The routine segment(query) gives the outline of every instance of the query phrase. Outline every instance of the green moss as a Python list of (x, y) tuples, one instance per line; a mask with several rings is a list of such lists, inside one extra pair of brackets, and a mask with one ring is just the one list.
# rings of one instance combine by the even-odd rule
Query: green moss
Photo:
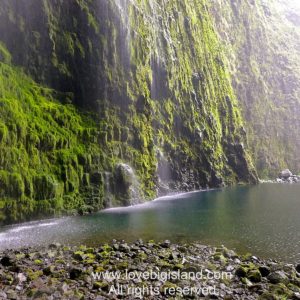
[[(189, 189), (226, 184), (255, 181), (255, 174), (251, 162), (251, 158), (244, 147), (243, 123), (239, 106), (231, 85), (231, 78), (224, 62), (224, 53), (213, 25), (206, 1), (168, 1), (152, 8), (148, 1), (125, 2), (119, 7), (115, 1), (76, 0), (72, 8), (72, 16), (66, 16), (64, 12), (70, 10), (69, 3), (62, 1), (56, 3), (44, 0), (42, 7), (36, 7), (36, 23), (24, 17), (22, 10), (15, 11), (10, 1), (4, 0), (0, 13), (8, 29), (19, 33), (17, 41), (27, 49), (24, 54), (14, 49), (9, 39), (5, 40), (14, 60), (25, 67), (25, 71), (42, 84), (38, 84), (24, 74), (21, 69), (0, 63), (0, 158), (1, 176), (4, 186), (14, 185), (14, 195), (8, 186), (1, 194), (2, 217), (8, 222), (39, 216), (78, 212), (82, 214), (100, 209), (106, 205), (123, 204), (115, 179), (116, 167), (119, 163), (127, 163), (134, 171), (134, 180), (140, 199), (151, 199), (156, 197), (162, 156), (169, 174), (164, 179), (172, 188)], [(46, 88), (42, 85), (49, 85), (54, 89)]]
[(283, 168), (289, 168), (296, 173), (300, 167), (299, 154), (298, 156), (299, 142), (298, 136), (299, 131), (298, 112), (300, 107), (299, 96), (299, 58), (299, 40), (300, 34), (299, 27), (295, 26), (288, 20), (284, 1), (278, 5), (271, 1), (265, 3), (259, 0), (247, 0), (243, 1), (217, 1), (209, 7), (211, 14), (215, 19), (215, 27), (224, 45), (223, 49), (227, 58), (224, 62), (227, 70), (232, 74), (232, 82), (241, 104), (250, 151), (261, 178), (274, 178)]
[(7, 49), (4, 43), (0, 41), (0, 62), (3, 62), (8, 64), (11, 63), (11, 55), (9, 51)]
[(43, 262), (39, 259), (35, 259), (37, 260), (34, 260), (34, 264), (38, 265), (42, 265)]
[(90, 130), (90, 126), (97, 127), (93, 120), (80, 115), (73, 106), (63, 105), (53, 99), (54, 93), (50, 90), (37, 85), (33, 81), (23, 74), (21, 70), (1, 63), (0, 68), (1, 81), (0, 86), (1, 95), (0, 99), (1, 135), (0, 151), (1, 155), (0, 163), (2, 170), (0, 170), (2, 220), (5, 217), (7, 222), (26, 219), (34, 215), (53, 215), (63, 211), (80, 210), (85, 203), (81, 197), (79, 201), (75, 201), (82, 187), (84, 169), (99, 168), (99, 164), (93, 167), (89, 158), (94, 154), (93, 150), (100, 152), (99, 146), (90, 141), (86, 144), (82, 136), (83, 130)]
[(32, 281), (36, 280), (37, 279), (44, 274), (43, 273), (42, 271), (35, 271), (31, 269), (27, 269), (29, 270), (26, 270), (27, 277)]

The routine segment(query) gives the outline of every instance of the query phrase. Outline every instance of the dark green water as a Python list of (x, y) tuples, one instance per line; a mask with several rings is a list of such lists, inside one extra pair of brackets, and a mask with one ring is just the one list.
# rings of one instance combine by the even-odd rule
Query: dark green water
[(267, 258), (275, 258), (291, 262), (300, 261), (300, 185), (262, 184), (257, 186), (245, 187), (238, 187), (179, 195), (162, 198), (146, 204), (128, 208), (113, 209), (82, 217), (72, 217), (35, 222), (1, 228), (0, 235), (0, 249), (27, 246), (46, 245), (52, 242), (59, 242), (65, 244), (81, 244), (96, 245), (101, 242), (108, 242), (115, 238), (131, 241), (141, 238), (145, 240), (160, 240), (169, 239), (174, 242), (183, 241), (198, 241), (205, 244), (218, 245), (223, 244), (230, 248), (234, 248), (243, 253), (250, 252), (256, 255)]

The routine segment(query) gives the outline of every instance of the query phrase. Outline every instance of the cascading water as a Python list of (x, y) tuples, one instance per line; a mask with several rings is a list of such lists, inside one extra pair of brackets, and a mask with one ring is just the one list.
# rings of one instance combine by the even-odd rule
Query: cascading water
[(132, 205), (137, 204), (141, 202), (141, 197), (140, 184), (136, 175), (135, 174), (133, 169), (129, 165), (124, 163), (119, 163), (121, 164), (117, 164), (114, 176), (115, 176), (115, 193), (117, 194), (118, 198), (123, 199), (122, 204)]
[(157, 149), (157, 157), (158, 163), (157, 167), (158, 183), (158, 191), (159, 195), (163, 195), (169, 192), (170, 190), (169, 184), (172, 178), (171, 173), (171, 168), (170, 164), (161, 149)]
[(120, 60), (125, 70), (129, 68), (130, 64), (130, 54), (129, 49), (131, 36), (130, 38), (130, 22), (128, 10), (129, 0), (114, 0), (113, 2), (115, 6), (116, 10), (114, 9), (116, 11), (116, 15), (118, 19), (118, 24), (114, 24), (118, 27), (118, 36), (120, 48), (118, 49), (120, 52)]
[(103, 172), (104, 183), (105, 201), (105, 207), (112, 207), (112, 200), (113, 196), (111, 187), (112, 183), (112, 178), (113, 180), (112, 173), (110, 172)]

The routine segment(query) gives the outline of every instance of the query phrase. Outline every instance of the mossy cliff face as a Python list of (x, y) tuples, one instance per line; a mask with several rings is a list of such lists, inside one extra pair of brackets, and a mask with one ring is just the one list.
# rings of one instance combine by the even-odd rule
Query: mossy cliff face
[(236, 0), (217, 0), (210, 7), (211, 14), (215, 17), (215, 27), (219, 33), (229, 63), (229, 67), (234, 88), (242, 105), (250, 147), (259, 175), (264, 178), (277, 176), (278, 172), (285, 168), (290, 168), (294, 173), (299, 172), (300, 166), (299, 148), (300, 144), (300, 70), (299, 52), (300, 46), (300, 27), (298, 22), (300, 18), (300, 11), (292, 10), (288, 1)]
[(256, 182), (257, 177), (246, 148), (245, 129), (220, 44), (212, 24), (206, 1), (177, 1), (157, 3), (153, 1), (99, 1), (80, 0), (64, 1), (2, 0), (0, 10), (1, 106), (0, 147), (1, 151), (0, 172), (1, 187), (0, 194), (5, 222), (27, 219), (39, 214), (50, 215), (73, 210), (82, 212), (100, 209), (107, 206), (134, 204), (138, 199), (150, 199), (155, 197), (159, 191), (196, 189), (240, 182)]

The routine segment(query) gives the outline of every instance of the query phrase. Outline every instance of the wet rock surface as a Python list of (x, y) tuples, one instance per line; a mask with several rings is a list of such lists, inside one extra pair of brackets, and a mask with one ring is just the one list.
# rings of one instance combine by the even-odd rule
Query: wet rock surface
[(288, 169), (286, 169), (281, 172), (276, 180), (277, 183), (300, 183), (300, 176), (292, 174), (292, 172)]
[(195, 243), (178, 245), (167, 241), (157, 243), (153, 241), (145, 242), (139, 240), (131, 245), (123, 241), (113, 241), (111, 245), (105, 244), (95, 248), (87, 248), (86, 246), (70, 247), (53, 244), (46, 248), (35, 249), (27, 248), (20, 250), (11, 250), (0, 253), (0, 299), (132, 299), (136, 298), (145, 299), (179, 299), (183, 298), (200, 299), (299, 299), (300, 293), (300, 266), (282, 263), (274, 260), (265, 260), (249, 255), (242, 256), (224, 247), (216, 248)]

